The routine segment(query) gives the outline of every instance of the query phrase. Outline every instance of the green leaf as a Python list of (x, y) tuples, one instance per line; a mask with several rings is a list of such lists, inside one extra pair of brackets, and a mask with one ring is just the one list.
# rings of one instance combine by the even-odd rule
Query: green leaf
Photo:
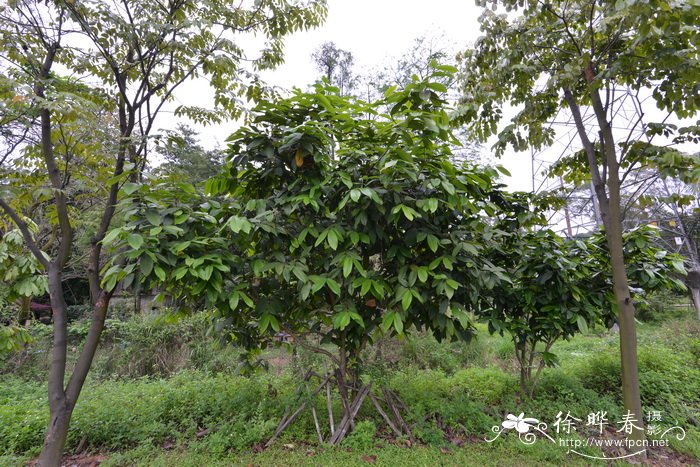
[(317, 292), (322, 288), (323, 288), (326, 283), (326, 279), (320, 276), (314, 275), (310, 276), (309, 277), (313, 284), (311, 290), (312, 294)]
[(409, 290), (406, 289), (401, 300), (401, 303), (404, 310), (408, 310), (411, 304), (413, 299), (413, 295), (411, 294)]
[(231, 310), (236, 310), (238, 306), (240, 297), (238, 293), (237, 292), (233, 292), (229, 297), (228, 303)]
[(341, 292), (340, 285), (334, 279), (328, 278), (325, 280), (326, 284), (332, 292), (338, 296), (340, 296)]
[(154, 268), (154, 272), (158, 278), (162, 281), (165, 281), (166, 277), (166, 274), (163, 268), (158, 265), (155, 265)]
[(426, 237), (426, 239), (429, 247), (434, 253), (437, 252), (439, 242), (437, 238), (434, 235), (430, 234)]
[(346, 279), (349, 276), (352, 271), (352, 267), (353, 265), (352, 260), (350, 257), (346, 257), (343, 261), (343, 275)]
[(122, 232), (122, 228), (116, 228), (111, 230), (106, 234), (101, 243), (105, 245), (111, 244)]
[(149, 210), (146, 214), (146, 218), (152, 225), (156, 226), (160, 225), (162, 220), (161, 216), (158, 212)]
[(391, 311), (386, 313), (382, 319), (382, 322), (380, 326), (382, 330), (386, 333), (392, 327), (396, 313), (395, 311)]
[(121, 191), (125, 193), (126, 195), (130, 195), (132, 194), (141, 188), (141, 184), (129, 182), (124, 184)]
[[(399, 313), (395, 313), (393, 320), (393, 324), (394, 328), (399, 335), (403, 335), (404, 325), (403, 320), (400, 314)], [(411, 294), (407, 294), (408, 297)]]
[(372, 280), (370, 279), (363, 279), (362, 282), (360, 293), (363, 296), (367, 294), (372, 286)]
[(586, 321), (583, 316), (578, 315), (576, 319), (577, 324), (579, 329), (582, 333), (587, 333), (588, 331), (588, 326)]
[(265, 313), (260, 317), (259, 324), (259, 329), (261, 333), (264, 333), (270, 326), (271, 328), (273, 316), (267, 313)]
[(342, 311), (334, 315), (332, 320), (334, 328), (341, 330), (345, 329), (349, 325), (351, 318), (350, 312), (346, 311)]
[(198, 270), (199, 274), (199, 275), (203, 280), (208, 281), (211, 277), (214, 267), (210, 264), (205, 267)]
[(278, 319), (275, 316), (271, 315), (270, 315), (269, 319), (269, 323), (273, 330), (273, 331), (278, 332), (280, 331), (280, 327)]
[(184, 222), (190, 217), (188, 213), (181, 213), (183, 214), (176, 215), (173, 222), (176, 225), (180, 224)]
[(129, 245), (132, 249), (137, 250), (144, 244), (144, 240), (142, 236), (140, 234), (136, 233), (132, 233), (127, 236), (127, 241)]
[(150, 256), (146, 254), (147, 255), (142, 255), (139, 261), (140, 263), (140, 270), (141, 274), (145, 277), (149, 276), (153, 268), (153, 261)]
[(329, 230), (327, 236), (327, 241), (330, 247), (334, 250), (336, 250), (338, 246), (338, 237), (335, 231), (336, 230)]
[(251, 308), (254, 308), (255, 305), (252, 299), (245, 293), (241, 291), (238, 292), (246, 305)]
[(246, 218), (238, 216), (233, 216), (228, 220), (227, 224), (231, 231), (238, 233), (242, 231), (246, 234), (250, 232), (252, 228), (252, 224)]

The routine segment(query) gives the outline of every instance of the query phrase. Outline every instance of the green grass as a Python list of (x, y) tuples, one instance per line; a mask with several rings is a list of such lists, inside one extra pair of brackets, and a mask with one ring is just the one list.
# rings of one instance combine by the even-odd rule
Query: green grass
[(543, 466), (578, 465), (593, 465), (588, 460), (567, 455), (564, 449), (547, 445), (524, 446), (518, 443), (510, 442), (495, 446), (484, 443), (470, 444), (463, 448), (453, 446), (444, 448), (432, 447), (414, 447), (410, 448), (388, 445), (360, 451), (337, 448), (295, 447), (289, 449), (282, 447), (275, 447), (260, 453), (239, 453), (218, 458), (192, 448), (167, 452), (155, 450), (143, 450), (115, 455), (102, 465), (106, 467), (146, 466), (163, 467), (175, 465), (185, 467), (242, 465), (265, 466), (317, 466), (340, 465), (345, 467), (374, 465), (391, 467), (400, 466), (502, 466), (506, 467), (539, 465)]

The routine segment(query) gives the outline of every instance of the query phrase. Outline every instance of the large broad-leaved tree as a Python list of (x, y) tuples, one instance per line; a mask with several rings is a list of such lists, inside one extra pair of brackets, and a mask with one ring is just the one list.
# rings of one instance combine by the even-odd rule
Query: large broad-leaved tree
[[(610, 305), (615, 299), (611, 291), (612, 272), (604, 234), (599, 232), (584, 239), (572, 240), (562, 238), (550, 230), (516, 231), (487, 253), (492, 262), (506, 271), (509, 282), (500, 281), (494, 288), (483, 290), (485, 304), (477, 314), (487, 322), (489, 332), (509, 335), (514, 343), (515, 355), (519, 366), (521, 391), (524, 396), (532, 397), (540, 374), (545, 367), (557, 365), (558, 359), (553, 348), (557, 341), (567, 340), (596, 326), (613, 326), (615, 315)], [(627, 266), (626, 271), (636, 299), (643, 299), (646, 294), (668, 291), (684, 291), (684, 285), (680, 279), (685, 273), (683, 258), (677, 254), (670, 253), (657, 246), (659, 233), (651, 227), (642, 227), (625, 232), (623, 239)]]
[[(397, 435), (410, 435), (410, 429), (401, 418), (395, 396), (383, 391), (378, 398), (371, 390), (371, 382), (362, 378), (362, 350), (383, 335), (403, 335), (415, 329), (426, 329), (440, 339), (468, 339), (473, 331), (468, 311), (477, 305), (481, 290), (491, 288), (505, 276), (482, 255), (486, 243), (503, 234), (488, 221), (503, 210), (511, 214), (514, 202), (495, 185), (496, 170), (452, 166), (449, 149), (455, 142), (439, 92), (442, 86), (429, 82), (413, 82), (400, 91), (392, 90), (382, 101), (370, 104), (339, 94), (339, 89), (318, 85), (313, 93), (294, 92), (288, 99), (257, 105), (254, 121), (229, 137), (229, 171), (207, 183), (212, 198), (198, 202), (197, 214), (167, 200), (158, 201), (147, 185), (133, 194), (132, 220), (109, 236), (115, 247), (130, 246), (124, 253), (127, 263), (111, 267), (107, 279), (113, 281), (136, 274), (140, 281), (164, 285), (175, 299), (200, 298), (220, 316), (221, 327), (236, 343), (251, 350), (264, 348), (278, 339), (292, 337), (295, 343), (328, 358), (334, 370), (319, 377), (315, 393), (332, 384), (341, 400), (342, 414), (329, 413), (330, 429), (322, 438), (335, 445), (351, 430), (363, 400), (369, 399)], [(284, 417), (273, 439), (299, 414), (304, 404)], [(378, 115), (376, 109), (391, 108), (390, 113)], [(451, 72), (449, 67), (436, 71), (437, 75)]]

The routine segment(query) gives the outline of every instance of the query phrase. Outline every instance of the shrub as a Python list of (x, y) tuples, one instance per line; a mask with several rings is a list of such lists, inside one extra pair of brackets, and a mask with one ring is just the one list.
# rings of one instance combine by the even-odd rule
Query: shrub
[(433, 420), (428, 420), (421, 422), (414, 428), (413, 433), (419, 440), (428, 445), (441, 445), (445, 444), (445, 432), (439, 427), (436, 424)]
[(639, 295), (635, 296), (635, 302), (638, 319), (644, 322), (658, 322), (681, 317), (685, 312), (685, 308), (676, 306), (684, 297), (674, 292), (662, 291), (646, 295)]
[(480, 435), (488, 431), (500, 415), (497, 409), (490, 409), (488, 405), (497, 405), (510, 399), (517, 389), (517, 379), (496, 368), (471, 368), (459, 371), (450, 377), (439, 371), (433, 370), (399, 372), (391, 378), (390, 385), (401, 397), (409, 410), (408, 419), (417, 423), (428, 433), (431, 429), (421, 424), (427, 419), (431, 419), (436, 415), (445, 423), (453, 427), (464, 428), (467, 432)]
[[(128, 381), (104, 381), (98, 384), (90, 381), (75, 411), (67, 445), (69, 450), (85, 439), (88, 447), (99, 449), (121, 449), (143, 445), (159, 444), (168, 439), (191, 439), (199, 429), (205, 428), (226, 437), (227, 449), (242, 449), (265, 438), (276, 425), (288, 395), (289, 382), (281, 378), (273, 382), (266, 376), (247, 378), (223, 375), (209, 376), (203, 373), (183, 372), (167, 381), (144, 378)], [(34, 453), (41, 447), (48, 412), (44, 387), (28, 384), (16, 379), (8, 379), (0, 388), (0, 454)]]
[[(700, 369), (689, 367), (688, 362), (692, 360), (690, 352), (684, 354), (673, 351), (657, 344), (654, 348), (644, 347), (639, 349), (639, 366), (640, 386), (642, 403), (645, 410), (660, 410), (666, 420), (684, 423), (692, 418), (691, 408), (700, 405)], [(579, 369), (579, 377), (583, 385), (599, 394), (614, 396), (617, 401), (621, 401), (621, 373), (619, 356), (615, 354), (597, 354), (589, 359), (583, 367)]]
[(398, 393), (409, 410), (407, 415), (410, 420), (415, 421), (422, 419), (425, 415), (439, 413), (449, 399), (449, 380), (443, 372), (438, 370), (431, 370), (417, 371), (413, 369), (408, 369), (398, 372), (389, 379), (388, 387)]
[(370, 420), (362, 420), (356, 424), (354, 431), (342, 442), (343, 446), (352, 448), (353, 450), (362, 451), (368, 450), (375, 446), (376, 442), (376, 438), (377, 428), (374, 422)]
[(91, 314), (92, 308), (89, 304), (82, 304), (78, 305), (68, 305), (67, 310), (66, 316), (69, 323), (82, 320), (89, 319)]
[(458, 372), (451, 378), (450, 385), (450, 393), (453, 394), (464, 391), (471, 399), (482, 403), (486, 405), (499, 405), (507, 396), (512, 395), (517, 391), (517, 382), (514, 377), (497, 368), (469, 368)]
[(44, 388), (39, 385), (22, 381), (11, 377), (3, 378), (3, 383), (0, 387), (0, 454), (7, 455), (25, 453), (32, 455), (37, 454), (41, 448), (48, 415), (48, 406)]
[(559, 412), (565, 413), (569, 412), (575, 417), (585, 419), (586, 415), (593, 412), (601, 411), (608, 412), (608, 419), (619, 418), (620, 412), (619, 402), (613, 397), (609, 395), (603, 395), (589, 388), (585, 387), (581, 379), (575, 374), (561, 368), (556, 368), (544, 374), (540, 383), (540, 389), (533, 399), (523, 403), (520, 409), (541, 420), (553, 421)]

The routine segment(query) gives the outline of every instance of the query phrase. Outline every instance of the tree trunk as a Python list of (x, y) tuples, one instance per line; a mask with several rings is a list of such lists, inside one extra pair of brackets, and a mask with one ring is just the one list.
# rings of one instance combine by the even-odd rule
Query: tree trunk
[[(608, 172), (607, 180), (608, 198), (599, 196), (599, 205), (604, 223), (613, 276), (613, 289), (619, 315), (623, 401), (625, 410), (635, 421), (631, 435), (632, 440), (644, 440), (643, 415), (641, 403), (637, 353), (637, 343), (634, 305), (631, 299), (625, 265), (621, 208), (619, 166), (611, 124), (607, 120), (605, 110), (597, 90), (593, 89), (589, 93), (600, 131), (600, 137)], [(591, 63), (586, 70), (586, 78), (592, 84), (594, 72)]]
[(583, 72), (591, 88), (589, 95), (597, 120), (603, 153), (602, 162), (607, 169), (607, 180), (602, 177), (599, 168), (599, 162), (595, 147), (588, 137), (578, 105), (570, 89), (564, 89), (565, 98), (572, 113), (580, 139), (586, 153), (592, 181), (605, 231), (613, 275), (613, 290), (618, 310), (618, 318), (620, 330), (620, 342), (623, 402), (625, 410), (632, 415), (636, 421), (631, 435), (632, 439), (639, 440), (646, 438), (643, 428), (638, 372), (635, 310), (630, 295), (625, 267), (620, 204), (620, 190), (619, 167), (612, 130), (597, 88), (593, 87), (595, 75), (593, 66), (590, 62)]
[(22, 297), (20, 300), (20, 312), (18, 317), (18, 321), (21, 325), (26, 326), (30, 324), (32, 319), (31, 302), (31, 297)]
[(56, 412), (51, 414), (49, 426), (46, 434), (42, 451), (37, 465), (43, 467), (56, 467), (60, 466), (64, 447), (66, 442), (70, 421), (72, 414), (72, 408), (65, 402)]
[(635, 426), (631, 434), (631, 439), (640, 440), (645, 439), (643, 424), (638, 370), (636, 329), (635, 318), (635, 309), (630, 296), (624, 261), (621, 223), (618, 217), (613, 217), (615, 210), (611, 210), (610, 229), (606, 231), (613, 273), (613, 287), (619, 315), (621, 364), (622, 369), (623, 399), (624, 407), (627, 412), (633, 414), (636, 421)]
[(67, 335), (66, 304), (63, 296), (61, 266), (54, 261), (48, 267), (48, 281), (53, 317), (53, 338), (51, 363), (48, 378), (48, 392), (50, 419), (45, 437), (44, 446), (39, 461), (40, 466), (60, 466), (61, 457), (65, 443), (72, 409), (66, 398), (64, 388), (67, 346)]
[(71, 416), (90, 368), (101, 334), (111, 293), (102, 291), (93, 311), (89, 332), (67, 386), (65, 384), (65, 377), (67, 346), (67, 332), (66, 307), (61, 280), (62, 276), (61, 266), (52, 261), (48, 268), (49, 291), (53, 313), (53, 336), (52, 359), (49, 374), (48, 394), (49, 398), (50, 419), (45, 438), (44, 445), (38, 464), (43, 467), (60, 465), (62, 454), (66, 442)]
[(692, 300), (696, 310), (698, 319), (700, 320), (700, 270), (696, 269), (692, 269), (688, 274), (687, 281)]

